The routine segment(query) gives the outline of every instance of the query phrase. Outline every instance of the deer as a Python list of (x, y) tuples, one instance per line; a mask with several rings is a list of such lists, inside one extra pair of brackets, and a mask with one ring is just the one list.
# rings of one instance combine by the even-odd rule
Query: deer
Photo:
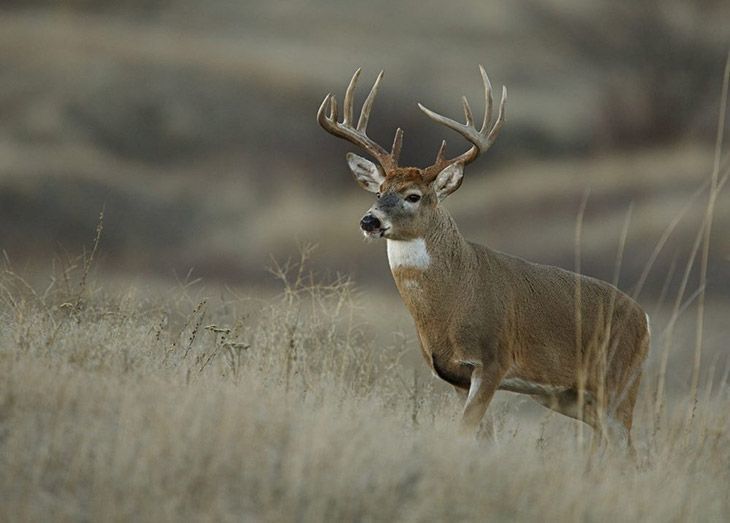
[(324, 130), (361, 148), (376, 162), (348, 152), (346, 161), (358, 184), (377, 198), (359, 223), (366, 239), (386, 239), (388, 263), (400, 297), (414, 320), (422, 354), (434, 374), (457, 390), (464, 401), (458, 432), (475, 435), (497, 389), (527, 395), (545, 407), (589, 425), (601, 442), (618, 442), (633, 451), (630, 434), (643, 364), (650, 346), (649, 318), (635, 301), (610, 283), (554, 266), (535, 263), (466, 240), (442, 202), (462, 185), (464, 168), (492, 146), (504, 125), (507, 90), (503, 87), (497, 118), (492, 125), (493, 102), (492, 87), (484, 67), (479, 65), (484, 91), (485, 112), (478, 130), (467, 97), (462, 97), (465, 125), (417, 104), (429, 119), (461, 135), (471, 146), (459, 155), (448, 158), (444, 139), (433, 163), (426, 168), (398, 166), (404, 132), (398, 127), (390, 152), (367, 136), (368, 121), (384, 73), (380, 72), (362, 106), (357, 123), (353, 121), (353, 105), (360, 69), (354, 73), (345, 92), (340, 122), (336, 96), (327, 93), (317, 113), (317, 121)]

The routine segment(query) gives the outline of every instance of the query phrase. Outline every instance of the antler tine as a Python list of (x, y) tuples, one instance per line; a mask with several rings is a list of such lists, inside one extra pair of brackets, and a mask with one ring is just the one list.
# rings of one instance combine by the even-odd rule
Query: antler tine
[(436, 160), (434, 165), (440, 164), (441, 163), (445, 161), (446, 147), (446, 140), (443, 140), (439, 149), (437, 153)]
[(364, 133), (366, 130), (373, 103), (383, 76), (384, 72), (381, 70), (376, 79), (363, 105), (357, 126), (357, 130)]
[(447, 161), (444, 157), (444, 153), (440, 150), (435, 163), (427, 169), (432, 175), (434, 171), (444, 169), (446, 165), (462, 161), (465, 165), (473, 161), (493, 144), (505, 121), (506, 88), (503, 88), (498, 117), (494, 125), (489, 130), (492, 114), (493, 104), (491, 84), (484, 68), (480, 65), (479, 67), (483, 82), (485, 102), (485, 112), (480, 131), (475, 128), (472, 111), (465, 96), (462, 100), (466, 122), (462, 124), (432, 111), (419, 103), (419, 107), (430, 119), (455, 131), (473, 144), (466, 152)]
[(493, 108), (492, 86), (487, 74), (483, 66), (479, 64), (480, 73), (482, 77), (485, 94), (485, 112), (480, 132), (484, 132), (491, 121)]
[(497, 119), (488, 136), (488, 140), (490, 141), (490, 146), (495, 140), (505, 122), (505, 109), (507, 98), (507, 93), (506, 86), (503, 86), (502, 94)]
[(353, 75), (346, 90), (343, 106), (344, 115), (343, 116), (343, 125), (349, 126), (352, 120), (354, 92), (361, 72), (361, 68), (358, 68)]
[(462, 96), (462, 102), (467, 126), (472, 127), (474, 126), (473, 114), (466, 96)]
[(327, 110), (330, 104), (330, 100), (333, 94), (328, 93), (323, 100), (318, 110), (317, 115), (317, 119), (320, 124), (324, 127), (323, 121), (327, 121)]
[(398, 163), (402, 147), (403, 136), (403, 132), (401, 128), (397, 128), (392, 146), (390, 155), (394, 164), (397, 165)]
[(337, 100), (335, 96), (333, 95), (331, 96), (330, 107), (330, 117), (329, 115), (330, 120), (331, 120), (336, 123), (337, 122), (339, 117)]

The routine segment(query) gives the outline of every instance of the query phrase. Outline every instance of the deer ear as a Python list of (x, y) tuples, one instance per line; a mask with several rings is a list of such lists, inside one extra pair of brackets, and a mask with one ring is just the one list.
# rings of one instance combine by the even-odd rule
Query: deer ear
[(463, 164), (459, 162), (450, 165), (445, 168), (437, 175), (436, 179), (432, 182), (432, 186), (437, 195), (439, 202), (445, 198), (460, 187), (463, 179)]
[(353, 153), (347, 153), (346, 158), (350, 169), (354, 175), (359, 185), (369, 192), (377, 193), (381, 185), (385, 178), (376, 164), (368, 160)]

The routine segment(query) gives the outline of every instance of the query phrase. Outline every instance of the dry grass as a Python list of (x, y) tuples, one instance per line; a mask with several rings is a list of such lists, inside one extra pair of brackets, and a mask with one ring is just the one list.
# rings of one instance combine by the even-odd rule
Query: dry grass
[[(637, 408), (638, 463), (612, 453), (594, 457), (577, 444), (574, 421), (530, 407), (506, 392), (490, 410), (497, 430), (495, 443), (457, 439), (453, 430), (458, 401), (410, 366), (401, 362), (403, 339), (396, 336), (384, 347), (369, 332), (368, 315), (349, 282), (315, 283), (299, 263), (275, 268), (285, 285), (280, 297), (262, 301), (228, 292), (208, 298), (192, 281), (156, 299), (140, 291), (107, 294), (85, 278), (89, 265), (80, 258), (75, 269), (61, 264), (51, 285), (38, 292), (8, 268), (2, 273), (0, 348), (0, 518), (4, 520), (384, 520), (424, 521), (429, 520), (726, 520), (730, 514), (726, 489), (730, 476), (730, 388), (726, 369), (717, 359), (704, 368), (694, 419), (688, 424), (686, 391), (674, 391), (657, 418), (655, 397), (645, 390)], [(646, 384), (655, 384), (658, 365), (651, 363)]]

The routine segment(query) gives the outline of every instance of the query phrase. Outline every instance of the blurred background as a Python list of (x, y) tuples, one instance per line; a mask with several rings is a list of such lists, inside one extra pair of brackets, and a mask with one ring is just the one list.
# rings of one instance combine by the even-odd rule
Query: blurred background
[[(312, 261), (317, 272), (351, 274), (359, 286), (396, 296), (388, 271), (384, 242), (366, 243), (357, 224), (373, 197), (356, 186), (343, 158), (354, 147), (325, 133), (315, 122), (315, 112), (327, 91), (341, 96), (354, 69), (363, 67), (359, 102), (381, 68), (386, 72), (368, 132), (379, 142), (389, 144), (398, 125), (406, 130), (402, 164), (429, 165), (443, 137), (453, 153), (466, 146), (459, 136), (430, 122), (416, 107), (417, 101), (460, 120), (460, 96), (466, 94), (481, 115), (481, 85), (477, 65), (484, 64), (496, 88), (508, 85), (507, 123), (496, 145), (467, 171), (465, 184), (447, 203), (467, 238), (536, 261), (574, 267), (576, 222), (582, 199), (588, 195), (581, 239), (582, 272), (612, 280), (622, 228), (631, 212), (619, 286), (632, 289), (664, 230), (691, 200), (648, 277), (643, 296), (657, 300), (680, 281), (705, 209), (707, 193), (691, 196), (711, 176), (724, 64), (730, 40), (730, 3), (725, 0), (469, 0), (443, 1), (223, 0), (6, 0), (0, 3), (0, 247), (13, 264), (28, 271), (47, 270), (54, 256), (76, 254), (91, 243), (100, 209), (106, 212), (98, 265), (108, 276), (165, 282), (192, 272), (206, 281), (253, 288), (275, 284), (265, 271), (271, 260), (295, 256), (301, 242), (320, 245)], [(709, 270), (709, 297), (720, 302), (730, 294), (730, 200), (726, 191), (717, 202)]]

